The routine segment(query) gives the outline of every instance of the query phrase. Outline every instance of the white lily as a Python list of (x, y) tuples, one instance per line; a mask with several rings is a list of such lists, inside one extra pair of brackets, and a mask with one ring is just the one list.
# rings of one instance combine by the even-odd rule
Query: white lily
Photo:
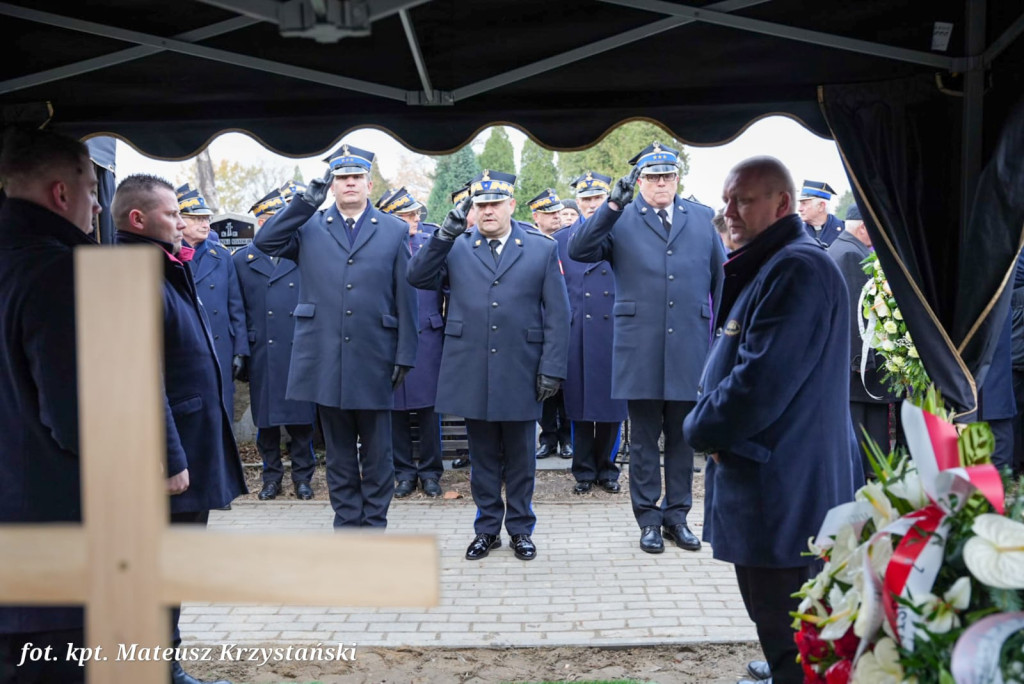
[(970, 538), (965, 544), (963, 554), (964, 560), (971, 573), (980, 581), (989, 586), (1004, 589), (1024, 589), (1024, 524), (996, 514), (982, 514), (975, 519), (972, 528), (976, 536)]
[(876, 530), (881, 530), (900, 516), (893, 507), (886, 494), (882, 484), (876, 481), (872, 481), (859, 489), (854, 496), (856, 500), (869, 502), (872, 506), (872, 518)]
[[(925, 507), (929, 502), (927, 495), (924, 489), (919, 474), (914, 466), (905, 467), (905, 471), (894, 477), (887, 483), (886, 488), (888, 492), (897, 498), (904, 500), (911, 504), (915, 510)], [(910, 459), (906, 459), (903, 463), (912, 463)]]
[(882, 637), (874, 647), (872, 651), (865, 652), (857, 662), (850, 684), (901, 684), (904, 680), (904, 674), (895, 642), (887, 637)]
[[(864, 553), (869, 553), (872, 571), (876, 577), (881, 577), (884, 573), (893, 554), (892, 539), (888, 536), (882, 536), (869, 549), (867, 544), (864, 545)], [(881, 602), (876, 600), (871, 602), (862, 601), (861, 605), (854, 623), (854, 633), (859, 637), (864, 638), (872, 626), (877, 626), (883, 609)], [(860, 571), (854, 578), (853, 586), (860, 592), (861, 596), (867, 596), (869, 592), (874, 592), (874, 587), (867, 584), (870, 580)]]
[(930, 632), (937, 634), (943, 634), (960, 625), (960, 620), (957, 613), (966, 609), (970, 603), (971, 591), (970, 578), (961, 576), (943, 595), (942, 599), (932, 594), (926, 594), (920, 604), (926, 627)]
[(837, 531), (834, 541), (830, 561), (834, 577), (840, 581), (848, 584), (852, 583), (853, 577), (860, 567), (854, 567), (859, 561), (853, 557), (859, 545), (859, 535), (852, 525), (846, 524)]
[(859, 592), (853, 587), (844, 594), (838, 586), (833, 586), (829, 595), (829, 603), (832, 609), (831, 615), (819, 624), (821, 628), (820, 637), (825, 640), (837, 640), (843, 637), (849, 629), (855, 619), (861, 602)]

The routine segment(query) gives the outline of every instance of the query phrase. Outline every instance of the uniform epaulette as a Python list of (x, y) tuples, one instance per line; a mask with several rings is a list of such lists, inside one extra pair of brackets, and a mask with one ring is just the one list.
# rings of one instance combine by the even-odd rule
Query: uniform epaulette
[(542, 232), (538, 229), (533, 229), (527, 228), (523, 230), (525, 233), (538, 236), (546, 239), (554, 241), (554, 238)]

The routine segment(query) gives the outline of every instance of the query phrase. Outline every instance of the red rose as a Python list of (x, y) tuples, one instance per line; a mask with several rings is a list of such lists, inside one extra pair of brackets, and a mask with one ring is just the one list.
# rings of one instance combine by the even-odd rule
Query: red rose
[(827, 684), (826, 680), (816, 671), (812, 665), (808, 663), (806, 659), (802, 659), (801, 664), (804, 674), (804, 684)]
[(853, 664), (852, 660), (845, 659), (836, 662), (826, 670), (825, 675), (826, 684), (848, 684), (850, 678), (852, 674), (852, 670)]
[(859, 645), (860, 639), (854, 634), (852, 626), (840, 639), (833, 642), (833, 646), (837, 655), (841, 658), (853, 658)]

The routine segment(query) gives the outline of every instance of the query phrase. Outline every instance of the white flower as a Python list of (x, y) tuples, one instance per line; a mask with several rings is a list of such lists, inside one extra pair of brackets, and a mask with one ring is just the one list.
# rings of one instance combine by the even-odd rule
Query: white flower
[(825, 640), (837, 640), (843, 637), (849, 629), (856, 617), (860, 604), (860, 593), (853, 587), (844, 594), (838, 586), (833, 586), (829, 595), (829, 604), (832, 608), (832, 613), (818, 625), (821, 627), (820, 637)]
[(919, 354), (915, 346), (911, 344), (908, 348), (908, 356), (915, 359), (919, 358)]
[(850, 684), (901, 684), (903, 680), (903, 669), (901, 665), (897, 648), (893, 640), (887, 637), (882, 637), (871, 651), (865, 652), (857, 662)]
[(901, 311), (897, 308), (892, 310), (893, 317), (897, 320), (903, 320), (903, 317)]
[(930, 593), (926, 594), (918, 604), (922, 609), (926, 628), (931, 632), (937, 634), (943, 634), (960, 625), (960, 620), (956, 612), (965, 610), (970, 605), (971, 587), (969, 577), (960, 577), (943, 595), (941, 599)]
[(889, 339), (883, 341), (879, 347), (883, 351), (894, 351), (896, 348), (896, 343)]
[(860, 543), (858, 534), (852, 525), (846, 524), (837, 531), (833, 545), (830, 561), (835, 579), (851, 585), (854, 574), (859, 571), (859, 561), (853, 557)]
[(905, 364), (905, 358), (902, 356), (894, 356), (889, 360), (896, 369), (902, 368)]
[[(858, 550), (864, 553), (870, 553), (871, 571), (878, 578), (882, 577), (893, 554), (892, 538), (887, 535), (880, 537), (871, 547), (866, 543)], [(854, 633), (859, 637), (863, 638), (867, 636), (870, 628), (877, 627), (882, 609), (881, 602), (876, 600), (872, 602), (862, 601), (861, 605), (854, 623)], [(860, 593), (862, 597), (867, 595), (875, 590), (865, 572), (858, 572), (853, 579), (853, 585)]]
[(882, 289), (887, 295), (892, 296), (892, 293), (891, 288), (887, 280), (885, 280), (882, 285)]
[[(924, 508), (929, 502), (916, 468), (910, 467), (900, 474), (890, 479), (886, 486), (886, 490), (893, 496), (908, 502), (916, 509)], [(903, 463), (912, 463), (908, 457)]]
[(895, 321), (891, 320), (887, 320), (883, 325), (884, 330), (890, 335), (894, 335), (898, 333), (898, 327)]
[(894, 509), (885, 492), (882, 484), (876, 481), (872, 481), (860, 488), (855, 495), (856, 500), (869, 502), (872, 506), (872, 518), (876, 530), (881, 530), (899, 517), (898, 512)]
[(874, 308), (876, 313), (879, 318), (884, 318), (888, 317), (890, 313), (888, 308), (884, 300), (878, 299), (875, 303)]
[(1024, 524), (996, 514), (982, 514), (975, 519), (972, 528), (976, 536), (970, 538), (965, 544), (963, 554), (964, 560), (971, 573), (980, 581), (989, 586), (1004, 589), (1024, 589)]

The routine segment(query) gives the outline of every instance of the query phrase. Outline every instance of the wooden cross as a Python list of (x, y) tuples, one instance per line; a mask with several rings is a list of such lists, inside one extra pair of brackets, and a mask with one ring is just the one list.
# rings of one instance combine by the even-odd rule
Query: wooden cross
[(371, 534), (246, 534), (176, 528), (168, 525), (168, 501), (164, 488), (165, 430), (159, 353), (162, 347), (162, 255), (149, 247), (123, 247), (114, 249), (78, 249), (75, 254), (80, 435), (83, 524), (8, 525), (1, 527), (0, 604), (86, 605), (86, 647), (102, 646), (108, 659), (88, 662), (89, 683), (127, 683), (166, 681), (168, 664), (160, 661), (116, 662), (117, 644), (170, 645), (167, 607), (184, 601), (276, 603), (302, 605), (397, 606), (426, 607), (438, 604), (440, 558), (433, 537)]

